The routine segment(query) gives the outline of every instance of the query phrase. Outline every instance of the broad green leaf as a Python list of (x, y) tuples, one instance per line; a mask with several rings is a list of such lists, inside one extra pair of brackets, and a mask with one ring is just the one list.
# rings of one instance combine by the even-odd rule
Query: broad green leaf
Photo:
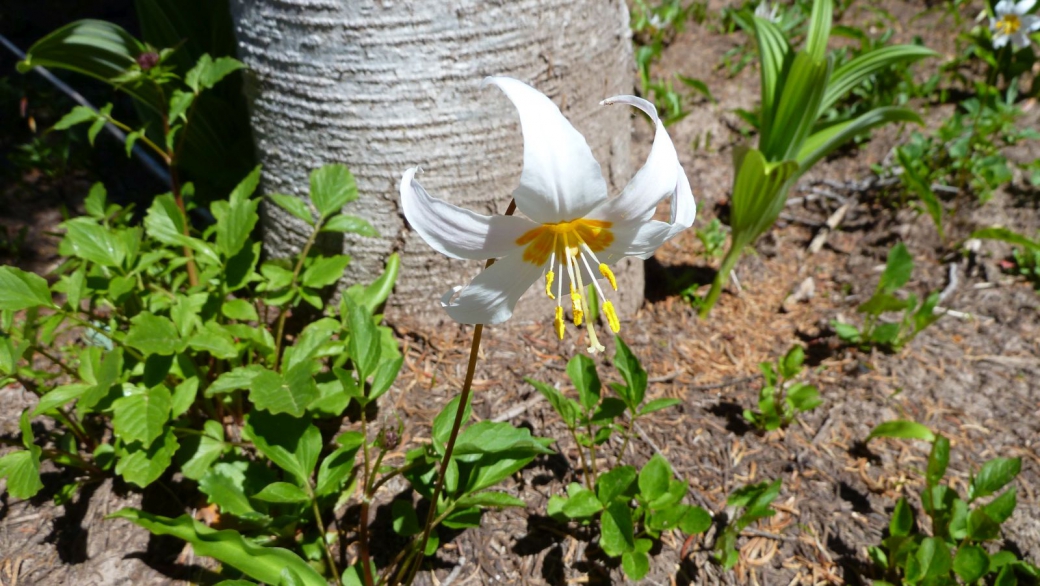
[(185, 229), (184, 216), (180, 211), (172, 194), (166, 193), (155, 198), (146, 215), (144, 223), (148, 235), (167, 245), (181, 247), (188, 247), (196, 253), (196, 260), (216, 266), (222, 264), (219, 256), (211, 245), (198, 239), (185, 235)]
[(563, 421), (568, 428), (573, 430), (577, 427), (580, 408), (578, 404), (571, 399), (567, 398), (557, 389), (549, 385), (530, 378), (523, 379), (533, 386), (543, 395)]
[(394, 500), (391, 505), (391, 511), (392, 525), (395, 533), (406, 537), (418, 534), (422, 531), (415, 508), (411, 501), (401, 500)]
[(116, 454), (119, 458), (115, 470), (125, 480), (142, 488), (146, 487), (160, 477), (172, 462), (173, 457), (179, 446), (178, 442), (171, 428), (166, 428), (164, 434), (147, 447), (137, 442), (129, 445), (120, 443), (116, 449)]
[(11, 266), (1, 266), (0, 271), (0, 310), (11, 310), (16, 311), (33, 307), (50, 307), (54, 306), (46, 280), (39, 276)]
[(111, 230), (99, 224), (92, 218), (80, 217), (67, 221), (61, 225), (66, 229), (65, 240), (75, 255), (91, 262), (108, 267), (118, 267), (122, 265), (127, 253), (126, 247), (121, 239)]
[(784, 71), (791, 49), (783, 32), (773, 22), (755, 17), (752, 21), (761, 61), (761, 114), (759, 118), (760, 145), (768, 141), (773, 132), (775, 113), (784, 81)]
[(937, 486), (944, 476), (948, 465), (949, 459), (950, 441), (940, 434), (935, 436), (927, 464), (926, 479), (928, 486)]
[(953, 562), (953, 570), (965, 583), (970, 584), (974, 583), (987, 573), (989, 566), (989, 556), (983, 548), (977, 545), (965, 545), (959, 547)]
[(222, 314), (227, 318), (242, 322), (259, 321), (259, 316), (254, 306), (246, 299), (231, 299), (224, 302), (221, 308)]
[(529, 429), (516, 427), (506, 422), (481, 421), (466, 428), (458, 435), (454, 451), (454, 456), (462, 456), (472, 454), (500, 454), (522, 452), (529, 452), (533, 454), (553, 454), (552, 450), (545, 448), (538, 439), (532, 436)]
[(814, 0), (809, 22), (805, 51), (816, 61), (820, 61), (826, 58), (828, 40), (830, 36), (832, 21), (833, 4), (832, 0)]
[(384, 303), (395, 285), (400, 266), (400, 256), (395, 252), (388, 257), (386, 267), (382, 275), (366, 287), (362, 287), (359, 283), (348, 288), (347, 295), (359, 305), (363, 305), (373, 311)]
[(940, 54), (925, 47), (914, 45), (895, 45), (881, 47), (859, 55), (843, 65), (835, 69), (825, 92), (820, 108), (821, 113), (828, 110), (844, 97), (849, 92), (875, 74), (883, 71), (896, 64), (911, 62), (930, 57), (936, 57)]
[(816, 58), (805, 52), (796, 53), (784, 79), (773, 119), (775, 125), (769, 135), (762, 134), (759, 143), (759, 149), (771, 163), (796, 159), (805, 140), (809, 136), (816, 121), (826, 82), (831, 72), (831, 60), (827, 58)]
[(382, 362), (372, 377), (371, 386), (369, 390), (369, 401), (373, 401), (377, 399), (389, 390), (399, 373), (404, 361), (402, 357), (396, 357)]
[(879, 317), (882, 313), (901, 311), (908, 307), (908, 300), (900, 299), (889, 293), (878, 291), (869, 299), (856, 308), (857, 312)]
[(614, 365), (621, 375), (627, 386), (626, 395), (622, 397), (626, 402), (633, 413), (637, 412), (637, 408), (643, 401), (647, 384), (647, 374), (636, 357), (625, 343), (619, 336), (615, 336), (616, 347), (617, 351), (614, 358)]
[(908, 536), (913, 527), (914, 517), (913, 513), (905, 497), (899, 499), (896, 504), (889, 524), (889, 531), (892, 536), (901, 537)]
[(672, 471), (666, 459), (659, 454), (655, 454), (640, 471), (638, 477), (638, 484), (642, 497), (647, 501), (652, 501), (667, 493), (669, 486), (669, 482), (672, 478)]
[(97, 112), (92, 107), (80, 105), (75, 107), (61, 118), (53, 127), (54, 130), (66, 130), (72, 127), (83, 123), (95, 121), (99, 116)]
[[(27, 52), (26, 59), (18, 64), (18, 70), (24, 73), (36, 66), (69, 70), (90, 76), (115, 85), (120, 77), (135, 64), (135, 56), (147, 50), (144, 45), (116, 24), (98, 20), (80, 20), (61, 27), (33, 44)], [(121, 83), (118, 87), (158, 113), (162, 112), (163, 104), (154, 85), (145, 83)]]
[(171, 412), (172, 398), (168, 389), (163, 384), (151, 388), (139, 390), (114, 402), (112, 424), (115, 434), (124, 442), (140, 442), (145, 445), (149, 445), (163, 434)]
[(732, 249), (738, 251), (752, 242), (774, 223), (785, 203), (789, 183), (796, 174), (799, 165), (794, 161), (787, 161), (780, 163), (768, 163), (762, 153), (755, 149), (748, 149), (740, 152), (735, 151), (735, 163), (736, 175), (731, 203)]
[(134, 317), (131, 321), (131, 325), (125, 340), (126, 345), (138, 350), (147, 355), (154, 354), (167, 355), (176, 353), (181, 348), (181, 341), (175, 326), (168, 318), (144, 312)]
[(592, 491), (585, 489), (573, 495), (563, 503), (562, 511), (569, 519), (584, 519), (590, 517), (604, 509), (603, 505)]
[(597, 372), (595, 362), (588, 356), (578, 353), (567, 363), (567, 374), (579, 393), (580, 404), (587, 410), (593, 410), (599, 401), (602, 386)]
[(667, 397), (653, 400), (645, 404), (639, 411), (639, 415), (642, 416), (683, 403), (680, 399)]
[(321, 216), (327, 217), (341, 210), (344, 205), (357, 199), (358, 195), (357, 187), (353, 176), (346, 166), (339, 164), (330, 164), (313, 171), (310, 176), (310, 198)]
[(600, 476), (596, 483), (596, 491), (598, 499), (607, 507), (616, 499), (623, 496), (629, 496), (637, 477), (637, 473), (635, 468), (631, 466), (620, 466)]
[(26, 500), (36, 495), (43, 487), (40, 477), (40, 463), (39, 454), (29, 450), (16, 450), (0, 458), (0, 478), (7, 478), (7, 492), (14, 498)]
[(972, 479), (968, 495), (969, 502), (981, 497), (987, 496), (996, 492), (1013, 480), (1019, 473), (1021, 469), (1021, 458), (995, 458), (986, 462), (976, 475)]
[(53, 411), (80, 397), (80, 396), (93, 385), (82, 383), (75, 383), (54, 388), (41, 397), (36, 407), (32, 412), (32, 416), (36, 416)]
[(816, 387), (811, 385), (799, 383), (788, 389), (786, 397), (787, 402), (796, 410), (802, 412), (809, 411), (821, 405), (823, 402)]
[[(431, 433), (432, 438), (435, 449), (440, 454), (444, 454), (444, 447), (450, 435), (455, 419), (458, 414), (458, 410), (461, 397), (457, 396), (448, 402), (439, 414), (435, 417), (432, 428)], [(471, 401), (466, 404), (461, 417), (461, 425), (464, 425), (470, 419), (472, 406)]]
[(688, 510), (679, 524), (680, 530), (689, 535), (697, 534), (705, 532), (710, 526), (713, 520), (712, 516), (709, 512), (702, 508), (697, 506), (691, 506)]
[(321, 497), (338, 492), (354, 467), (355, 458), (364, 441), (364, 437), (360, 433), (354, 432), (348, 432), (336, 438), (340, 446), (322, 460), (318, 472), (315, 492), (316, 496)]
[(294, 476), (301, 487), (308, 484), (318, 459), (322, 445), (321, 432), (306, 418), (298, 418), (283, 414), (279, 415), (272, 415), (264, 411), (253, 411), (247, 417), (244, 437), (253, 441), (260, 452), (277, 465)]
[(233, 336), (217, 322), (208, 322), (205, 327), (194, 332), (188, 339), (188, 346), (200, 352), (206, 352), (219, 359), (228, 359), (235, 358), (238, 354)]
[(188, 71), (185, 77), (185, 82), (196, 94), (202, 90), (211, 88), (229, 74), (246, 66), (232, 57), (220, 57), (213, 59), (209, 54), (204, 54), (192, 69)]
[(913, 259), (905, 245), (901, 241), (889, 251), (885, 268), (879, 281), (877, 290), (890, 295), (903, 286), (909, 281), (913, 268)]
[(527, 504), (522, 500), (504, 492), (494, 491), (485, 491), (465, 496), (458, 500), (457, 506), (461, 508), (477, 506), (482, 507), (494, 507), (498, 508), (513, 507), (518, 507), (523, 508)]
[(987, 515), (994, 521), (999, 524), (1007, 520), (1013, 513), (1017, 505), (1016, 487), (1012, 486), (1007, 490), (983, 507)]
[(780, 369), (780, 374), (784, 379), (788, 380), (793, 378), (801, 372), (805, 354), (803, 348), (795, 344), (779, 362)]
[(895, 420), (882, 423), (875, 427), (868, 436), (866, 440), (868, 442), (872, 439), (878, 437), (909, 439), (917, 439), (931, 442), (935, 440), (935, 436), (929, 428), (921, 424), (915, 422), (903, 420)]
[(649, 572), (649, 557), (645, 552), (631, 551), (622, 554), (622, 568), (627, 578), (637, 581), (642, 579)]
[(242, 519), (260, 520), (264, 517), (251, 503), (245, 489), (245, 472), (248, 466), (244, 461), (217, 463), (207, 471), (199, 481), (199, 490), (208, 496), (208, 502), (218, 506), (222, 514), (233, 515)]
[(281, 194), (268, 194), (267, 197), (278, 206), (292, 215), (312, 226), (314, 225), (311, 209), (303, 199), (293, 196)]
[(310, 500), (306, 493), (298, 487), (292, 484), (284, 482), (275, 482), (267, 486), (253, 497), (254, 499), (271, 503), (304, 503)]
[(1021, 246), (1029, 250), (1040, 250), (1040, 242), (1030, 239), (1007, 228), (1001, 227), (991, 227), (974, 231), (970, 238), (999, 240), (1011, 244)]
[(186, 477), (196, 481), (200, 480), (217, 460), (228, 445), (224, 441), (224, 431), (222, 426), (218, 421), (209, 420), (204, 423), (204, 433), (199, 435), (189, 435), (181, 440), (181, 446), (177, 453), (177, 456), (182, 474)]
[(371, 224), (366, 220), (360, 217), (344, 214), (331, 217), (320, 229), (324, 232), (337, 232), (341, 233), (346, 232), (353, 233), (368, 237), (378, 237), (379, 234)]
[(237, 367), (220, 375), (205, 391), (206, 398), (236, 390), (249, 389), (253, 383), (254, 379), (264, 373), (271, 372), (259, 365), (252, 365), (245, 367)]
[(797, 176), (801, 176), (819, 161), (857, 136), (881, 125), (896, 122), (910, 122), (923, 125), (923, 121), (917, 113), (906, 108), (892, 107), (881, 107), (861, 115), (854, 119), (834, 124), (813, 133), (805, 140), (797, 154), (796, 159), (799, 165)]
[(134, 509), (126, 508), (115, 513), (109, 517), (125, 519), (143, 527), (158, 535), (170, 535), (191, 543), (196, 554), (210, 557), (235, 568), (256, 580), (270, 584), (279, 584), (283, 569), (291, 569), (302, 581), (305, 586), (327, 586), (326, 580), (306, 562), (291, 552), (280, 548), (262, 547), (244, 539), (239, 533), (233, 530), (217, 531), (208, 527), (186, 515), (173, 519), (155, 515)]
[[(948, 575), (952, 568), (952, 558), (948, 546), (940, 539), (932, 537), (924, 538), (914, 554), (921, 572), (920, 579), (931, 579)], [(911, 580), (909, 568), (906, 577)]]
[(351, 257), (347, 255), (337, 255), (326, 257), (320, 257), (314, 260), (307, 269), (305, 269), (300, 278), (301, 283), (305, 286), (315, 288), (320, 288), (334, 284), (342, 278), (345, 268), (351, 262)]
[(213, 210), (217, 220), (217, 232), (216, 239), (217, 245), (226, 258), (234, 257), (248, 241), (249, 237), (259, 218), (257, 211), (260, 199), (249, 199), (259, 183), (260, 175), (260, 167), (258, 166), (241, 181), (232, 192), (228, 201), (222, 206), (213, 205)]
[(180, 119), (181, 122), (187, 122), (186, 114), (188, 110), (194, 102), (196, 95), (193, 93), (177, 89), (171, 93), (170, 102), (170, 106), (168, 118), (172, 123)]
[(265, 370), (253, 378), (250, 389), (250, 398), (257, 409), (266, 410), (273, 414), (286, 413), (299, 418), (305, 413), (307, 406), (317, 398), (319, 393), (311, 371), (311, 365), (308, 361), (290, 367), (283, 377), (270, 370)]
[(634, 551), (635, 547), (634, 530), (631, 509), (627, 503), (618, 501), (608, 506), (601, 517), (601, 535), (600, 546), (608, 556), (617, 557), (627, 552)]
[(359, 379), (364, 380), (374, 373), (378, 365), (381, 350), (379, 333), (368, 308), (357, 304), (345, 296), (348, 312), (347, 319), (350, 332), (350, 336), (348, 344), (350, 356), (361, 375)]

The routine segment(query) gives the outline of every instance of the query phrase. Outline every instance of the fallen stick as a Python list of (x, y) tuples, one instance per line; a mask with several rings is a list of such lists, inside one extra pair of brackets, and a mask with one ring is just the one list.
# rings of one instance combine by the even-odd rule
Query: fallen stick
[(808, 253), (811, 255), (818, 253), (822, 248), (831, 232), (839, 226), (850, 209), (856, 202), (855, 198), (849, 198), (851, 199), (837, 209), (825, 222), (825, 224), (811, 242), (808, 248)]

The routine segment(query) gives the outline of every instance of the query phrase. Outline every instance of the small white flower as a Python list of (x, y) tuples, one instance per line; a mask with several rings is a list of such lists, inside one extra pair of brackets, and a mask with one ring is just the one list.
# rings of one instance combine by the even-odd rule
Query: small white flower
[(779, 3), (774, 3), (770, 4), (768, 0), (762, 0), (756, 9), (754, 15), (760, 18), (768, 20), (775, 23), (779, 21)]
[[(526, 84), (508, 77), (489, 77), (484, 81), (500, 88), (517, 108), (524, 138), (524, 162), (519, 185), (513, 193), (517, 209), (526, 216), (480, 215), (433, 197), (416, 181), (417, 166), (404, 173), (400, 187), (403, 211), (410, 225), (434, 249), (452, 258), (475, 260), (498, 259), (464, 287), (454, 287), (443, 296), (441, 304), (454, 320), (468, 324), (495, 324), (509, 319), (520, 296), (544, 275), (546, 295), (557, 301), (553, 326), (559, 339), (564, 337), (563, 296), (568, 293), (575, 325), (580, 326), (589, 309), (584, 294), (586, 284), (593, 284), (601, 302), (601, 308), (613, 332), (619, 332), (620, 322), (598, 279), (603, 278), (616, 292), (617, 284), (610, 266), (628, 255), (647, 259), (665, 242), (694, 223), (695, 205), (690, 185), (669, 137), (652, 103), (634, 96), (619, 96), (603, 100), (602, 104), (622, 103), (637, 107), (651, 117), (656, 127), (654, 143), (646, 163), (617, 197), (609, 198), (601, 170), (583, 136), (567, 121), (552, 100)], [(671, 196), (671, 220), (664, 222), (652, 220), (657, 204)], [(603, 350), (589, 322), (590, 352)]]
[(1016, 50), (1027, 47), (1030, 42), (1030, 34), (1040, 29), (1040, 17), (1032, 14), (1028, 14), (1035, 4), (1036, 0), (1022, 0), (1016, 3), (1012, 0), (1002, 0), (995, 5), (996, 18), (990, 18), (990, 28), (993, 35), (993, 46), (998, 49), (1003, 47), (1010, 41)]

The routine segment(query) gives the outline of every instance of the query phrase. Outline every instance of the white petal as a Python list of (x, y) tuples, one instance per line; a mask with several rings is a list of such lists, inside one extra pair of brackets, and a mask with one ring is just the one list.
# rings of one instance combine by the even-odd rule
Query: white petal
[(1037, 0), (1022, 0), (1016, 4), (1014, 8), (1015, 13), (1020, 16), (1027, 14), (1031, 10), (1035, 4)]
[(1008, 14), (1014, 13), (1016, 6), (1013, 0), (1000, 0), (994, 7), (995, 14), (999, 17)]
[(600, 102), (606, 105), (618, 103), (628, 104), (640, 109), (650, 116), (656, 127), (654, 142), (649, 156), (643, 167), (638, 171), (619, 196), (608, 200), (589, 213), (590, 218), (619, 222), (635, 219), (648, 219), (652, 216), (657, 205), (666, 197), (675, 193), (678, 178), (677, 169), (681, 170), (675, 148), (657, 114), (656, 109), (649, 101), (632, 96), (617, 96)]
[(453, 258), (479, 260), (501, 257), (520, 248), (515, 241), (527, 231), (537, 227), (534, 223), (516, 216), (485, 216), (463, 209), (431, 196), (413, 176), (422, 169), (414, 167), (404, 173), (400, 186), (401, 201), (405, 217), (409, 223), (430, 246), (439, 252)]
[(1027, 34), (1040, 30), (1040, 16), (1034, 15), (1026, 15), (1021, 18), (1021, 22), (1022, 30), (1026, 31)]
[(524, 140), (524, 163), (519, 185), (513, 195), (521, 212), (539, 223), (555, 223), (580, 218), (606, 198), (606, 185), (599, 166), (583, 136), (566, 120), (556, 105), (546, 96), (524, 83), (508, 77), (489, 77), (484, 81), (498, 86), (513, 103), (519, 114)]
[(518, 300), (522, 295), (541, 275), (544, 267), (534, 265), (523, 260), (521, 254), (513, 254), (500, 259), (473, 279), (467, 287), (451, 289), (441, 300), (442, 306), (455, 321), (466, 324), (496, 324), (509, 319)]
[(670, 223), (655, 221), (634, 220), (612, 226), (614, 240), (605, 251), (604, 263), (612, 264), (624, 257), (633, 256), (645, 259), (650, 257), (659, 247), (682, 231), (692, 226), (696, 213), (696, 207), (689, 182), (684, 172), (679, 167), (679, 181), (672, 203)]
[(1010, 38), (1008, 35), (995, 35), (993, 39), (993, 48), (998, 49), (1004, 47), (1008, 42)]
[(1024, 29), (1017, 32), (1011, 36), (1013, 46), (1016, 50), (1020, 50), (1030, 45), (1030, 38), (1028, 32)]

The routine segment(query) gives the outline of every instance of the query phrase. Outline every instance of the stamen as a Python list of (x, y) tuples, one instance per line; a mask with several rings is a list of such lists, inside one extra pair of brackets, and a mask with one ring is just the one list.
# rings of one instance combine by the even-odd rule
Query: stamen
[(618, 333), (620, 329), (620, 323), (613, 306), (610, 301), (605, 301), (602, 305), (602, 309), (607, 318), (608, 323), (613, 333)]
[(604, 263), (600, 263), (598, 268), (600, 272), (610, 283), (613, 290), (617, 291), (618, 289), (615, 276), (609, 267)]
[(546, 280), (545, 287), (545, 291), (547, 296), (551, 299), (556, 299), (555, 295), (552, 293), (551, 289), (554, 279), (554, 273), (551, 269), (546, 272), (545, 279)]
[[(577, 326), (581, 325), (584, 314), (583, 306), (581, 302), (581, 295), (579, 291), (575, 286), (575, 282), (580, 285), (580, 271), (574, 266), (573, 259), (570, 255), (568, 250), (569, 246), (569, 236), (564, 234), (564, 248), (563, 255), (567, 263), (567, 271), (570, 278), (570, 294), (574, 324)], [(575, 273), (579, 273), (579, 278), (576, 278)]]
[[(586, 329), (588, 330), (590, 341), (590, 345), (586, 350), (591, 354), (605, 351), (605, 348), (598, 341), (593, 324), (591, 320), (586, 320)], [(572, 260), (579, 290), (584, 290), (585, 286), (581, 274), (576, 258)], [(583, 311), (590, 313), (586, 298), (579, 295)], [(593, 277), (593, 284), (602, 298), (602, 292)], [(582, 255), (580, 255), (587, 269), (588, 265), (587, 259)]]
[(583, 300), (581, 295), (575, 287), (571, 283), (570, 296), (572, 305), (573, 321), (576, 326), (581, 326), (584, 314), (583, 309)]
[(554, 326), (557, 335), (560, 340), (564, 340), (565, 325), (562, 306), (558, 305), (555, 309)]

